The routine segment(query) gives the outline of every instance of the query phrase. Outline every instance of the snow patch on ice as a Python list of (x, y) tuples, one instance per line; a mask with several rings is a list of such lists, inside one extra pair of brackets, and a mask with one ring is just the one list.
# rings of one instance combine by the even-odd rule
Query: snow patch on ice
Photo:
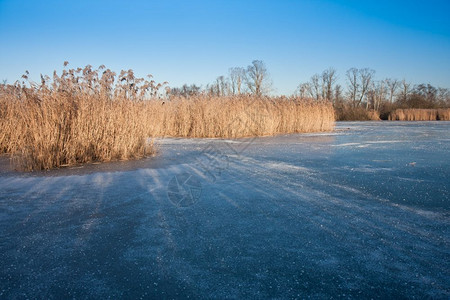
[(344, 147), (355, 146), (359, 146), (363, 144), (359, 143), (343, 143), (341, 144), (333, 145), (331, 146), (338, 147)]
[(265, 163), (262, 165), (269, 169), (273, 169), (285, 171), (299, 171), (305, 173), (310, 173), (313, 171), (312, 170), (307, 168), (290, 164), (289, 164), (282, 162), (268, 162), (270, 163)]

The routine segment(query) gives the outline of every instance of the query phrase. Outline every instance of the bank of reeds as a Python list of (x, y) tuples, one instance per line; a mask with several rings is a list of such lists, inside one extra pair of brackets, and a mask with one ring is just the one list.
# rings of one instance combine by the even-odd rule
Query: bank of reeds
[(438, 120), (449, 121), (450, 119), (450, 109), (397, 109), (389, 114), (389, 120), (410, 121), (434, 121)]
[(74, 97), (58, 93), (35, 99), (2, 99), (2, 106), (6, 108), (6, 115), (0, 119), (2, 130), (0, 141), (3, 151), (12, 154), (15, 167), (22, 170), (39, 170), (90, 162), (101, 161), (124, 160), (142, 157), (153, 153), (152, 143), (146, 143), (146, 133), (147, 129), (141, 121), (145, 119), (144, 104), (126, 99), (118, 99), (114, 101), (90, 97)]
[(331, 104), (326, 102), (319, 103), (293, 97), (258, 97), (245, 95), (230, 97), (217, 97), (199, 96), (188, 99), (184, 98), (178, 98), (166, 101), (161, 105), (149, 105), (148, 116), (153, 120), (149, 134), (153, 136), (234, 138), (256, 136), (264, 136), (285, 133), (298, 133), (328, 131), (332, 130), (334, 126), (334, 111)]
[(260, 98), (252, 96), (218, 97), (199, 96), (191, 98), (159, 99), (158, 94), (163, 85), (151, 81), (135, 78), (131, 70), (122, 73), (118, 76), (109, 70), (99, 72), (103, 69), (94, 70), (89, 65), (85, 68), (65, 70), (60, 77), (55, 74), (52, 81), (47, 77), (42, 78), (41, 84), (30, 84), (2, 85), (0, 92), (0, 152), (12, 155), (15, 168), (23, 170), (42, 170), (98, 161), (126, 160), (154, 154), (153, 144), (148, 142), (148, 137), (212, 137), (233, 138), (270, 135), (285, 133), (326, 131), (334, 129), (334, 111), (331, 104), (312, 102), (297, 98), (275, 97)]

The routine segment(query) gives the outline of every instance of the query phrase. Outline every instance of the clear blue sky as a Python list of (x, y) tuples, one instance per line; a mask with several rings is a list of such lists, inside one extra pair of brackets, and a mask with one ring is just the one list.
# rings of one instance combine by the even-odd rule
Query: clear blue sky
[(334, 67), (338, 72), (340, 82), (345, 85), (345, 71), (352, 67), (369, 67), (376, 70), (376, 79), (390, 77), (407, 80), (416, 83), (430, 83), (437, 86), (450, 87), (450, 0), (407, 1), (381, 0), (372, 1), (354, 0), (343, 1), (309, 0), (302, 1), (276, 0), (173, 1), (169, 0), (161, 1), (83, 1), (34, 1), (0, 0), (0, 80), (7, 79), (10, 83), (21, 77), (25, 70), (30, 70), (33, 79), (38, 80), (40, 73), (51, 75), (55, 69), (60, 73), (64, 61), (68, 60), (73, 67), (104, 64), (115, 71), (132, 68), (139, 77), (152, 73), (157, 81), (168, 81), (172, 87), (187, 83), (206, 85), (220, 75), (226, 75), (230, 66), (247, 66), (254, 59), (263, 60), (269, 69), (277, 94), (291, 94), (298, 84), (329, 67)]

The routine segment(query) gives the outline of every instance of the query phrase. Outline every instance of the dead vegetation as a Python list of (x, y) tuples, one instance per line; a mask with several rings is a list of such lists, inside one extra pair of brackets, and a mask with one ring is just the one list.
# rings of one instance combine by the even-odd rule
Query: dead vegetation
[(123, 71), (118, 75), (102, 66), (95, 71), (90, 65), (82, 69), (67, 69), (59, 77), (55, 72), (52, 80), (46, 76), (41, 78), (41, 84), (29, 82), (26, 74), (23, 82), (12, 85), (2, 85), (0, 91), (0, 152), (10, 154), (15, 168), (28, 171), (48, 169), (99, 161), (125, 160), (153, 155), (154, 148), (150, 138), (159, 137), (213, 137), (232, 138), (271, 135), (282, 133), (311, 132), (332, 130), (334, 125), (334, 111), (331, 104), (326, 102), (312, 102), (298, 98), (276, 97), (261, 97), (246, 95), (227, 97), (215, 97), (200, 95), (188, 99), (183, 97), (167, 99), (163, 90), (165, 83), (160, 84), (153, 81), (135, 77), (132, 70)]
[(389, 120), (410, 121), (434, 121), (439, 120), (446, 121), (450, 121), (450, 109), (397, 109), (389, 115)]
[(253, 136), (264, 136), (285, 133), (319, 132), (332, 130), (334, 126), (334, 111), (331, 104), (326, 102), (319, 103), (293, 97), (260, 97), (243, 95), (231, 97), (219, 97), (199, 96), (188, 99), (184, 98), (176, 98), (168, 101), (163, 105), (148, 105), (148, 115), (152, 121), (148, 135), (153, 136), (198, 137), (235, 138)]

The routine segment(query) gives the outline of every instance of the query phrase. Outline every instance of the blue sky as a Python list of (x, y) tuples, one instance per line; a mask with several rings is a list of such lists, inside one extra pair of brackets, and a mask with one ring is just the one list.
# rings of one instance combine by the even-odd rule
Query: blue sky
[(345, 71), (351, 67), (376, 69), (376, 79), (389, 77), (407, 80), (414, 83), (430, 83), (437, 86), (450, 87), (450, 1), (429, 0), (425, 1), (367, 1), (347, 0), (333, 1), (317, 0), (295, 1), (291, 0), (255, 1), (234, 0), (220, 1), (100, 1), (24, 1), (0, 0), (0, 80), (7, 79), (10, 83), (19, 78), (28, 69), (33, 79), (38, 80), (40, 73), (51, 75), (55, 69), (60, 73), (64, 61), (68, 60), (73, 68), (90, 64), (96, 67), (103, 64), (115, 71), (132, 68), (139, 77), (152, 73), (157, 81), (168, 81), (172, 87), (190, 83), (205, 85), (220, 75), (226, 75), (230, 67), (249, 65), (253, 59), (263, 60), (268, 68), (277, 94), (291, 94), (300, 83), (329, 67), (334, 67), (338, 72), (340, 83), (345, 85)]

